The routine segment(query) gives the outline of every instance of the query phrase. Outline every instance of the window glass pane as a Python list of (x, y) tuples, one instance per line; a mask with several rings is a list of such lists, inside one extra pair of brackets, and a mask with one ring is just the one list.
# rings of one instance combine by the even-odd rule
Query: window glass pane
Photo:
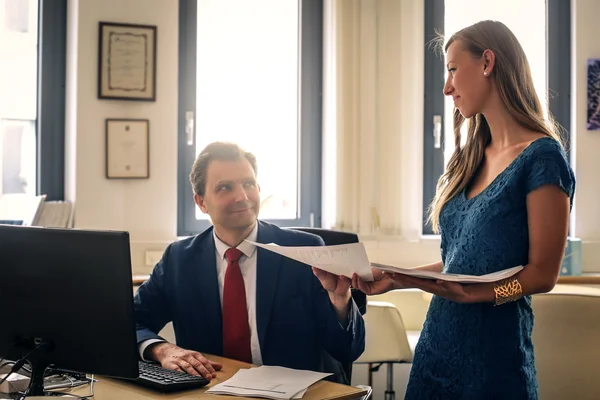
[[(200, 151), (209, 143), (215, 141), (233, 141), (255, 154), (258, 160), (258, 178), (261, 188), (261, 219), (296, 219), (298, 214), (299, 136), (298, 124), (299, 40), (298, 0), (198, 0), (197, 48), (196, 153)], [(207, 218), (197, 210), (196, 218)]]
[(4, 62), (0, 62), (0, 123), (0, 196), (4, 193), (36, 193), (36, 138), (37, 88), (38, 0), (0, 0), (0, 54)]
[[(445, 0), (444, 30), (448, 38), (453, 33), (467, 26), (482, 20), (496, 20), (505, 24), (515, 35), (521, 44), (526, 54), (532, 73), (535, 88), (545, 110), (547, 110), (547, 77), (546, 20), (546, 0), (506, 0), (502, 2), (483, 2), (479, 0)], [(446, 165), (454, 149), (453, 120), (452, 116), (454, 107), (451, 98), (445, 97), (445, 137), (444, 160)], [(463, 126), (463, 132), (466, 132), (466, 122)], [(464, 143), (465, 133), (461, 137)]]
[(1, 120), (1, 127), (2, 134), (0, 140), (2, 144), (0, 156), (1, 164), (0, 169), (2, 172), (1, 180), (2, 184), (2, 193), (22, 193), (35, 194), (36, 188), (35, 174), (36, 159), (35, 136), (35, 121)]

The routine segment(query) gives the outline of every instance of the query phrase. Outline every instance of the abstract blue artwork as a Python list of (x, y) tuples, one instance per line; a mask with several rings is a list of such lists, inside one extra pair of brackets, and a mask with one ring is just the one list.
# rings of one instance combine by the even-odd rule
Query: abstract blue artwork
[(600, 59), (588, 59), (587, 84), (587, 130), (600, 130)]

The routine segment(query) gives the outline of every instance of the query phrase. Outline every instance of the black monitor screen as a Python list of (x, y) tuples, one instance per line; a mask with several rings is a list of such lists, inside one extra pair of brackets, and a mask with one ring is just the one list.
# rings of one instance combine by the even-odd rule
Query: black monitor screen
[(49, 365), (59, 369), (134, 379), (138, 376), (138, 360), (133, 312), (133, 297), (129, 237), (127, 232), (62, 229), (0, 225), (0, 305), (2, 320), (0, 332), (0, 359), (18, 360), (29, 353), (28, 359), (34, 367), (43, 368)]

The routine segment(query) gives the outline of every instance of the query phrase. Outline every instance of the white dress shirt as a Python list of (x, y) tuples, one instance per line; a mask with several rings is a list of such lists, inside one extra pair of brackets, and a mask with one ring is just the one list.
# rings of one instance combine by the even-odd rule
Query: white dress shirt
[[(256, 308), (256, 290), (257, 268), (257, 252), (255, 246), (243, 241), (237, 248), (243, 253), (239, 261), (239, 264), (244, 281), (249, 324), (250, 330), (250, 343), (251, 347), (252, 363), (256, 365), (262, 365), (262, 359), (259, 342), (257, 329)], [(228, 263), (225, 257), (225, 253), (230, 247), (219, 239), (213, 228), (213, 234), (215, 245), (215, 252), (217, 273), (219, 294), (222, 307), (223, 295), (224, 281)], [(158, 339), (148, 339), (140, 344), (139, 348), (140, 356), (143, 360), (148, 361), (143, 356), (145, 349), (151, 344), (163, 341)], [(256, 223), (254, 228), (246, 239), (256, 242), (258, 233), (258, 223)]]
[[(239, 261), (239, 264), (244, 281), (248, 316), (248, 321), (250, 329), (250, 340), (252, 359), (252, 363), (256, 365), (262, 365), (262, 359), (259, 342), (257, 329), (256, 306), (257, 255), (256, 246), (243, 241), (237, 247), (243, 254)], [(221, 241), (213, 230), (216, 252), (216, 260), (218, 284), (221, 303), (223, 303), (223, 295), (224, 281), (228, 263), (225, 257), (225, 253), (230, 247)], [(256, 242), (258, 231), (258, 222), (246, 239)]]

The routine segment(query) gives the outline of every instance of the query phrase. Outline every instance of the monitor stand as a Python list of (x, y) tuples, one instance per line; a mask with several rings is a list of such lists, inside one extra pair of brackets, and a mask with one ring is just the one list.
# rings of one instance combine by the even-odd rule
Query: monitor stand
[(40, 338), (20, 338), (16, 341), (15, 345), (24, 349), (27, 353), (17, 364), (29, 363), (31, 367), (31, 375), (29, 387), (25, 392), (26, 393), (25, 398), (28, 399), (34, 396), (56, 396), (56, 393), (48, 392), (44, 391), (44, 375), (46, 370), (50, 364), (47, 360), (46, 354), (41, 354), (44, 353), (52, 352), (54, 348), (53, 344)]
[(47, 362), (42, 362), (36, 359), (35, 355), (34, 355), (28, 359), (32, 369), (30, 385), (26, 392), (27, 394), (25, 398), (28, 399), (32, 396), (52, 396), (52, 394), (44, 391), (44, 375), (46, 370), (49, 365)]
[(28, 360), (32, 368), (31, 379), (29, 387), (25, 393), (24, 400), (47, 400), (49, 396), (61, 398), (61, 397), (73, 399), (77, 399), (78, 397), (72, 394), (64, 394), (59, 392), (47, 391), (44, 390), (44, 374), (49, 365), (47, 362), (41, 362), (34, 356), (29, 359)]

